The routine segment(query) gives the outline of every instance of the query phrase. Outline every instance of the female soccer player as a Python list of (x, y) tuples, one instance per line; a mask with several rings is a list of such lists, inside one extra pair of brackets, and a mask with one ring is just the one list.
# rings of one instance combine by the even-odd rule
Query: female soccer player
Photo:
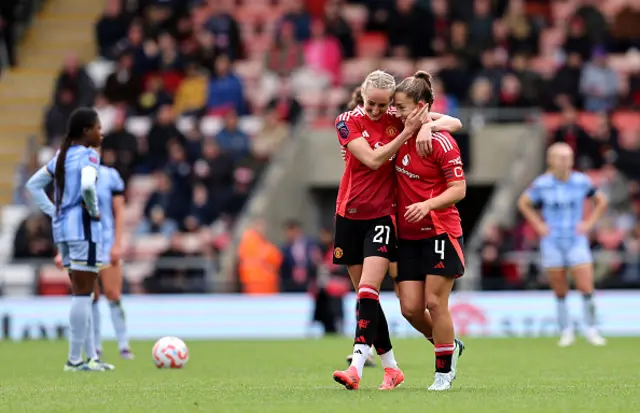
[[(101, 212), (103, 255), (101, 260), (103, 264), (99, 273), (99, 278), (110, 306), (112, 323), (115, 331), (121, 358), (126, 359), (133, 359), (126, 332), (124, 312), (121, 302), (122, 283), (121, 246), (124, 227), (124, 182), (116, 169), (101, 164), (99, 169), (100, 175), (97, 185), (99, 207)], [(92, 332), (98, 356), (102, 354), (101, 341), (101, 317), (99, 307), (100, 288), (96, 282), (92, 307)], [(56, 259), (56, 264), (61, 267), (61, 257), (59, 253)]]
[[(89, 333), (89, 321), (91, 316), (92, 294), (96, 277), (100, 267), (102, 228), (100, 220), (96, 183), (99, 175), (99, 157), (96, 151), (90, 148), (101, 146), (101, 125), (96, 111), (89, 108), (79, 108), (72, 113), (69, 121), (67, 134), (62, 142), (60, 150), (48, 164), (33, 175), (25, 186), (41, 210), (52, 218), (54, 242), (58, 245), (64, 267), (69, 268), (72, 285), (72, 296), (70, 314), (69, 340), (70, 344), (68, 359), (63, 371), (104, 370), (104, 366), (92, 354), (86, 363), (82, 358), (82, 348)], [(54, 179), (55, 204), (47, 196), (43, 188)]]
[[(570, 325), (570, 319), (565, 300), (569, 287), (567, 276), (567, 269), (571, 273), (577, 289), (583, 294), (586, 326), (585, 337), (592, 345), (601, 346), (606, 344), (606, 340), (600, 335), (596, 327), (595, 305), (593, 297), (594, 281), (592, 257), (587, 236), (606, 210), (608, 202), (606, 196), (595, 188), (586, 175), (572, 170), (574, 157), (573, 150), (565, 143), (557, 143), (550, 146), (547, 153), (548, 171), (534, 180), (533, 184), (519, 199), (518, 206), (524, 217), (534, 228), (541, 238), (540, 249), (542, 264), (546, 271), (548, 279), (557, 299), (558, 324), (562, 335), (557, 345), (564, 347), (571, 345), (575, 342), (574, 332)], [(595, 207), (588, 217), (584, 217), (584, 201), (589, 198), (593, 199)], [(537, 213), (536, 208), (542, 208), (542, 217)]]
[[(402, 313), (417, 330), (422, 331), (426, 328), (424, 314), (427, 307), (432, 318), (436, 361), (435, 379), (429, 390), (441, 391), (449, 389), (455, 377), (455, 366), (461, 349), (455, 340), (453, 323), (448, 307), (448, 300), (456, 278), (464, 274), (464, 259), (462, 249), (462, 233), (460, 217), (455, 204), (465, 197), (466, 186), (459, 149), (455, 140), (447, 132), (434, 132), (433, 137), (433, 151), (429, 157), (420, 157), (413, 137), (399, 150), (395, 160), (395, 166), (398, 185), (398, 271), (397, 280)], [(399, 83), (394, 96), (395, 107), (406, 120), (418, 107), (429, 111), (434, 100), (430, 75), (421, 71)]]
[(361, 87), (363, 105), (341, 115), (335, 120), (339, 143), (347, 148), (345, 172), (341, 181), (337, 202), (334, 254), (334, 263), (347, 266), (351, 277), (358, 291), (358, 320), (353, 354), (350, 367), (345, 371), (334, 371), (334, 380), (350, 389), (357, 389), (370, 348), (374, 343), (385, 370), (385, 375), (380, 389), (392, 389), (403, 382), (404, 377), (397, 365), (392, 351), (386, 319), (378, 300), (380, 285), (389, 268), (389, 260), (395, 260), (395, 231), (391, 216), (395, 211), (395, 180), (392, 161), (396, 152), (421, 126), (422, 109), (418, 108), (406, 118), (405, 126), (389, 107), (395, 87), (395, 81), (390, 74), (380, 71), (375, 71), (367, 76)]

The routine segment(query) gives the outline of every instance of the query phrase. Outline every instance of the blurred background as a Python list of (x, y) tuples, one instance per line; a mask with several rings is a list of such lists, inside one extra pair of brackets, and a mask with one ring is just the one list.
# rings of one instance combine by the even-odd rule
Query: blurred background
[[(553, 303), (548, 286), (538, 263), (536, 234), (516, 211), (515, 199), (544, 168), (544, 151), (551, 142), (567, 142), (576, 150), (576, 168), (587, 173), (609, 197), (612, 205), (591, 236), (598, 288), (613, 290), (602, 293), (602, 329), (611, 334), (640, 334), (640, 327), (616, 319), (624, 303), (640, 303), (640, 244), (640, 2), (629, 0), (80, 0), (3, 0), (0, 5), (0, 306), (4, 338), (26, 337), (16, 326), (42, 325), (40, 335), (65, 324), (69, 278), (51, 264), (54, 251), (49, 220), (31, 203), (23, 188), (27, 178), (54, 155), (71, 112), (79, 106), (95, 106), (103, 124), (102, 162), (118, 169), (126, 183), (125, 302), (133, 339), (160, 336), (160, 325), (150, 322), (158, 308), (173, 304), (180, 315), (209, 318), (226, 317), (227, 323), (184, 326), (176, 318), (168, 328), (185, 336), (243, 336), (238, 328), (244, 316), (263, 327), (255, 335), (292, 336), (341, 332), (353, 322), (353, 298), (345, 269), (331, 265), (333, 220), (337, 189), (344, 168), (332, 123), (350, 99), (351, 90), (372, 70), (383, 69), (401, 79), (423, 69), (435, 75), (435, 110), (461, 118), (465, 128), (455, 135), (461, 149), (468, 180), (467, 198), (459, 204), (466, 238), (467, 273), (457, 284), (452, 307), (458, 330), (491, 335), (524, 333), (503, 326), (541, 324), (537, 333), (553, 330)], [(393, 295), (389, 295), (391, 324), (404, 325)], [(549, 314), (538, 311), (548, 303)]]

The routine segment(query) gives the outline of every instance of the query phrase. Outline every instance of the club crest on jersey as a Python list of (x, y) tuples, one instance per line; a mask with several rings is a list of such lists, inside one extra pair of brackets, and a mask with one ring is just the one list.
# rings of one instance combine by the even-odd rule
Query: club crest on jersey
[(98, 158), (96, 156), (90, 155), (89, 158), (89, 160), (91, 163), (98, 164)]
[(339, 134), (342, 139), (347, 139), (349, 135), (350, 132), (347, 125), (345, 121), (340, 121), (336, 126), (336, 128)]
[(402, 163), (404, 166), (408, 166), (410, 162), (410, 156), (411, 155), (407, 154), (403, 157), (402, 162)]
[(387, 135), (392, 136), (394, 136), (398, 134), (398, 130), (393, 126), (388, 126), (386, 130)]
[(343, 254), (343, 250), (340, 248), (338, 247), (334, 249), (334, 257), (338, 259), (342, 258)]

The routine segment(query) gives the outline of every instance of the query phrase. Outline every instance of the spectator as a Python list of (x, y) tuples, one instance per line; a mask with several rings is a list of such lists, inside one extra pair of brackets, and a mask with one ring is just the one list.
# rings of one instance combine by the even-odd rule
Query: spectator
[(248, 135), (238, 128), (238, 118), (237, 113), (233, 110), (226, 112), (224, 119), (224, 127), (218, 134), (216, 137), (216, 141), (222, 150), (230, 154), (235, 161), (238, 161), (248, 155), (250, 146), (250, 139)]
[(72, 89), (61, 87), (53, 104), (49, 108), (46, 113), (45, 122), (45, 132), (48, 145), (57, 145), (61, 139), (66, 133), (68, 120), (72, 112), (77, 108), (75, 95)]
[(153, 218), (152, 220), (152, 210), (157, 207), (160, 207), (167, 219), (177, 222), (181, 220), (183, 213), (184, 203), (189, 201), (174, 196), (174, 191), (170, 177), (165, 173), (156, 173), (156, 189), (149, 197), (144, 209), (144, 215), (146, 219), (151, 221), (155, 225), (164, 221)]
[(154, 205), (149, 212), (149, 217), (142, 220), (142, 221), (136, 230), (136, 236), (139, 236), (155, 234), (160, 234), (167, 238), (171, 238), (173, 234), (177, 232), (178, 227), (175, 221), (166, 217), (163, 207), (159, 205)]
[(209, 114), (220, 114), (230, 110), (234, 110), (239, 114), (245, 114), (245, 106), (242, 81), (231, 71), (229, 58), (225, 55), (219, 55), (215, 62), (215, 72), (213, 78), (210, 80), (207, 101), (207, 109)]
[(159, 108), (156, 118), (147, 136), (147, 141), (146, 166), (153, 171), (160, 169), (165, 165), (168, 159), (168, 144), (173, 141), (183, 144), (185, 142), (185, 138), (177, 128), (175, 124), (175, 115), (171, 106), (165, 105)]
[(206, 100), (208, 84), (207, 79), (195, 62), (191, 62), (186, 65), (186, 76), (178, 88), (175, 98), (174, 110), (176, 114), (185, 115), (194, 115), (199, 113), (204, 109)]
[(68, 54), (65, 59), (63, 68), (57, 78), (54, 96), (57, 95), (60, 89), (68, 89), (73, 91), (75, 99), (74, 106), (91, 106), (94, 102), (96, 90), (92, 80), (90, 79), (85, 70), (81, 65), (76, 54)]
[(175, 40), (168, 32), (162, 32), (158, 38), (158, 50), (159, 48), (157, 63), (157, 70), (164, 72), (179, 72), (184, 70), (184, 61), (183, 57), (179, 51)]
[(514, 74), (520, 82), (522, 90), (522, 97), (532, 105), (537, 105), (541, 101), (540, 96), (540, 91), (543, 87), (541, 76), (530, 68), (530, 59), (525, 54), (516, 54), (511, 61), (511, 68)]
[(553, 103), (546, 106), (552, 110), (558, 110), (567, 105), (573, 106), (578, 108), (582, 107), (582, 99), (579, 93), (580, 87), (580, 81), (582, 69), (582, 62), (580, 54), (575, 51), (569, 54), (565, 63), (557, 72), (551, 83), (551, 87)]
[(431, 43), (434, 38), (434, 27), (432, 14), (415, 4), (415, 0), (396, 0), (394, 6), (390, 8), (387, 23), (387, 31), (389, 35), (389, 53), (392, 56), (403, 57), (424, 57), (432, 54)]
[(125, 112), (119, 111), (114, 119), (111, 131), (104, 136), (101, 146), (103, 153), (113, 153), (115, 160), (115, 166), (126, 184), (138, 165), (139, 159), (138, 140), (134, 135), (126, 130), (125, 125)]
[[(290, 24), (293, 30), (292, 33), (294, 38), (299, 42), (307, 41), (310, 37), (311, 18), (307, 12), (303, 0), (285, 0), (282, 5), (284, 13), (283, 14), (281, 20), (278, 25), (280, 29), (282, 26)], [(283, 31), (278, 29), (277, 33), (281, 36)]]
[(133, 56), (128, 53), (124, 53), (118, 59), (116, 70), (111, 74), (107, 78), (104, 90), (104, 94), (110, 103), (117, 104), (121, 103), (129, 106), (134, 107), (143, 88), (142, 81), (139, 75), (133, 73)]
[(300, 44), (294, 34), (294, 27), (292, 23), (285, 21), (280, 27), (279, 35), (272, 50), (266, 56), (266, 67), (270, 70), (283, 77), (291, 75), (293, 71), (302, 66), (304, 62), (303, 50)]
[(285, 236), (286, 241), (281, 248), (283, 259), (280, 269), (280, 290), (283, 292), (305, 292), (309, 290), (312, 284), (316, 282), (318, 267), (322, 261), (322, 253), (317, 243), (305, 236), (299, 222), (294, 220), (289, 220), (284, 224)]
[(194, 231), (201, 226), (209, 226), (216, 218), (206, 186), (200, 184), (195, 186), (194, 186), (191, 206), (186, 218), (185, 219), (184, 227), (189, 231)]
[(50, 221), (44, 214), (38, 213), (39, 214), (27, 217), (19, 226), (15, 235), (13, 254), (13, 260), (35, 258), (52, 258), (55, 254), (55, 250), (52, 239), (52, 231)]
[(601, 44), (606, 42), (608, 36), (607, 31), (607, 23), (603, 15), (598, 8), (596, 0), (583, 0), (575, 13), (575, 15), (581, 18), (585, 22), (586, 32), (592, 44)]
[(330, 0), (325, 3), (324, 10), (324, 21), (326, 34), (334, 37), (339, 41), (343, 57), (347, 59), (353, 58), (355, 55), (355, 47), (353, 35), (351, 28), (344, 18), (340, 15), (340, 0)]
[(146, 90), (138, 97), (136, 105), (136, 114), (142, 116), (149, 116), (157, 112), (160, 107), (173, 104), (173, 100), (164, 87), (163, 79), (158, 75), (151, 75), (146, 82)]
[(436, 55), (440, 56), (446, 52), (447, 44), (447, 40), (449, 33), (449, 28), (451, 23), (449, 13), (449, 5), (447, 0), (432, 0), (430, 3), (434, 21), (433, 25), (434, 29), (433, 39), (431, 45), (432, 52)]
[[(9, 66), (13, 67), (17, 67), (17, 61), (16, 44), (17, 40), (15, 34), (15, 26), (16, 20), (15, 11), (19, 4), (18, 0), (4, 0), (0, 2), (0, 44), (4, 43), (8, 59)], [(3, 66), (3, 63), (0, 59), (0, 74)]]
[(119, 60), (123, 54), (128, 54), (132, 56), (131, 68), (133, 68), (133, 57), (137, 60), (144, 57), (144, 34), (142, 24), (138, 21), (134, 20), (128, 27), (126, 38), (121, 39), (113, 46), (112, 50), (108, 53), (110, 57)]
[(509, 51), (511, 55), (518, 53), (522, 53), (530, 55), (538, 54), (538, 32), (532, 20), (525, 13), (524, 5), (524, 0), (510, 0), (504, 20), (509, 32)]
[(583, 18), (575, 16), (570, 21), (567, 36), (563, 47), (566, 54), (574, 53), (578, 53), (583, 61), (587, 61), (592, 53), (594, 43), (590, 40)]
[(312, 69), (330, 76), (334, 85), (340, 85), (342, 56), (339, 43), (335, 38), (326, 35), (324, 24), (321, 20), (314, 20), (311, 29), (312, 36), (304, 45), (304, 49), (305, 64)]
[(207, 0), (207, 5), (210, 11), (210, 17), (206, 23), (205, 27), (212, 33), (215, 40), (215, 48), (227, 56), (231, 61), (241, 57), (241, 42), (239, 26), (233, 17), (226, 10), (219, 0)]
[(474, 7), (473, 5), (474, 14), (473, 18), (469, 24), (469, 46), (473, 53), (478, 53), (483, 51), (492, 46), (492, 40), (494, 16), (492, 14), (491, 5), (490, 0), (474, 0)]
[(607, 61), (607, 53), (603, 48), (597, 47), (593, 53), (592, 61), (586, 65), (582, 72), (580, 80), (580, 92), (583, 97), (585, 110), (594, 112), (599, 111), (608, 111), (613, 109), (617, 103), (617, 97), (619, 88), (617, 75), (609, 65)]
[(522, 95), (520, 82), (516, 76), (512, 74), (507, 74), (502, 79), (499, 95), (499, 106), (503, 108), (524, 108), (532, 105), (526, 100)]
[(100, 56), (111, 59), (115, 57), (113, 54), (114, 46), (122, 39), (126, 37), (128, 29), (129, 23), (122, 12), (121, 4), (121, 0), (108, 0), (105, 9), (104, 13), (96, 25), (96, 41)]
[(244, 207), (249, 197), (254, 177), (254, 173), (250, 168), (239, 167), (234, 172), (234, 181), (233, 186), (226, 204), (222, 208), (222, 213), (228, 215), (231, 219), (235, 219)]
[(239, 279), (242, 292), (248, 294), (273, 294), (279, 292), (279, 269), (282, 262), (282, 255), (278, 248), (267, 240), (265, 235), (266, 225), (264, 221), (260, 219), (255, 219), (251, 227), (243, 233), (238, 249), (238, 263)]
[(303, 109), (299, 102), (292, 96), (292, 88), (290, 80), (284, 77), (280, 81), (280, 87), (276, 96), (268, 103), (268, 110), (272, 109), (276, 110), (280, 119), (289, 123), (290, 124), (296, 124), (300, 119), (302, 115)]
[(203, 144), (202, 157), (195, 162), (194, 167), (194, 173), (196, 178), (205, 184), (209, 190), (212, 203), (218, 213), (223, 207), (229, 203), (233, 181), (234, 165), (233, 158), (226, 153), (222, 151), (215, 141), (211, 140), (205, 140)]
[(553, 142), (564, 142), (571, 146), (575, 154), (577, 154), (579, 148), (588, 143), (590, 138), (586, 132), (578, 123), (578, 114), (575, 108), (571, 107), (566, 107), (562, 113), (562, 124), (554, 133)]

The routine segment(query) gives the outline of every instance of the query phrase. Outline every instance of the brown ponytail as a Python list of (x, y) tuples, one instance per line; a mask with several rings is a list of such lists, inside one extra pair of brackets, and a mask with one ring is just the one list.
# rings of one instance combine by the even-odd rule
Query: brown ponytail
[(353, 110), (357, 107), (361, 105), (364, 105), (364, 100), (362, 94), (362, 90), (361, 86), (357, 86), (352, 93), (351, 99), (347, 105), (347, 109), (349, 110)]
[(395, 93), (400, 92), (404, 93), (416, 103), (421, 101), (427, 104), (430, 108), (434, 101), (434, 96), (432, 84), (432, 76), (428, 73), (424, 71), (417, 71), (413, 76), (405, 78), (396, 88)]

